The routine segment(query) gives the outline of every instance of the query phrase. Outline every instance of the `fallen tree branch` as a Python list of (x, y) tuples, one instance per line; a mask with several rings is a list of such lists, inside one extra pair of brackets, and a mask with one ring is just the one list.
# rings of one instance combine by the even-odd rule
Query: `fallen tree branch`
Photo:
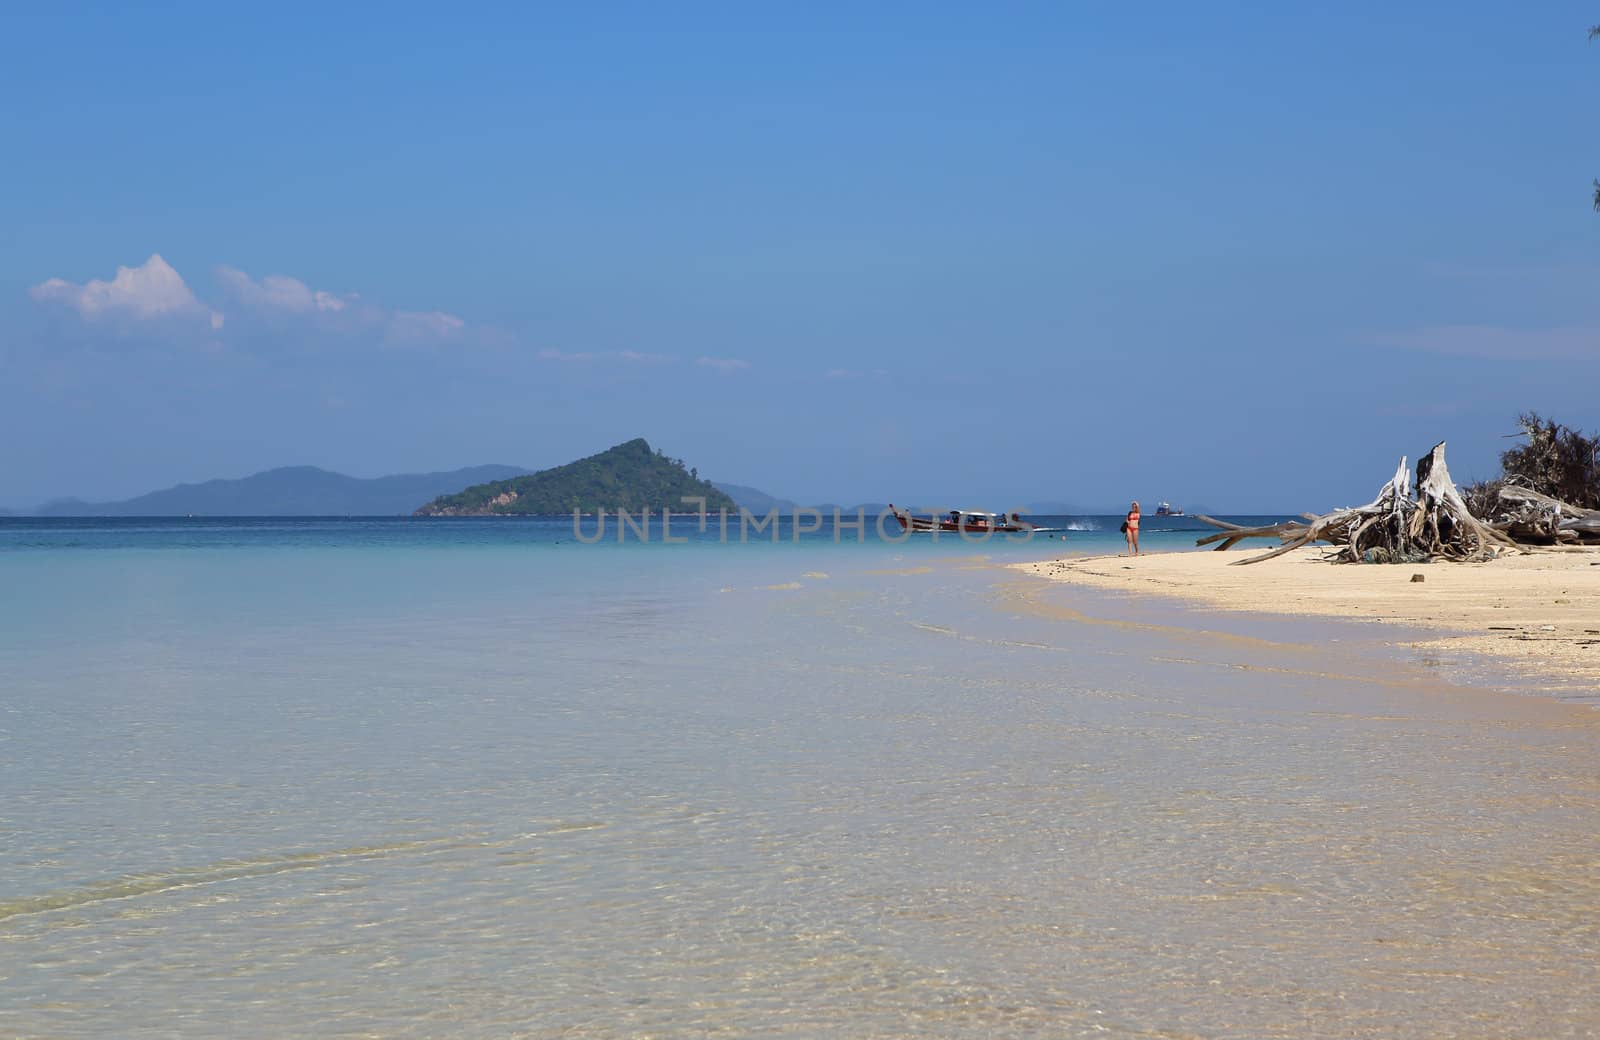
[(1513, 483), (1504, 483), (1496, 491), (1497, 504), (1496, 514), (1488, 523), (1493, 529), (1523, 546), (1552, 547), (1572, 547), (1600, 545), (1600, 511), (1584, 509)]

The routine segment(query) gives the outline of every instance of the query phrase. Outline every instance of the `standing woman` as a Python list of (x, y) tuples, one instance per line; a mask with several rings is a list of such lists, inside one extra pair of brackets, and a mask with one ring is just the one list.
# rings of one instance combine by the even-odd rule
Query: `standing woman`
[(1139, 528), (1141, 516), (1139, 502), (1133, 501), (1130, 510), (1126, 515), (1123, 527), (1126, 537), (1130, 556), (1136, 556), (1140, 554), (1139, 545)]

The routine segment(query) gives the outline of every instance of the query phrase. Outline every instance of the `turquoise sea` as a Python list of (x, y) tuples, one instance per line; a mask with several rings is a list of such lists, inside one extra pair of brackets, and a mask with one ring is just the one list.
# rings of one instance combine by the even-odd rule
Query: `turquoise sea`
[[(727, 541), (685, 517), (672, 528), (685, 542), (580, 542), (568, 520), (0, 520), (0, 1036), (29, 1037), (1591, 1036), (1600, 1020), (1591, 967), (1600, 957), (1600, 724), (1591, 706), (1517, 693), (1482, 667), (1393, 648), (1361, 626), (1219, 616), (1043, 584), (999, 564), (1120, 546), (1114, 518), (1059, 518), (1066, 538), (895, 540), (823, 530)], [(1146, 519), (1146, 549), (1191, 547), (1198, 522)]]

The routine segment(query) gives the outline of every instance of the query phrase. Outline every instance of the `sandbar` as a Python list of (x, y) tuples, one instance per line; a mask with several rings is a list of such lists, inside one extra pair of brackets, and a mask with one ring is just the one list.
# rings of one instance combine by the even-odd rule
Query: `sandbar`
[(1071, 557), (1011, 565), (1016, 569), (1054, 581), (1102, 589), (1169, 597), (1223, 610), (1363, 620), (1441, 631), (1438, 638), (1404, 641), (1409, 645), (1488, 655), (1512, 663), (1523, 675), (1590, 683), (1600, 692), (1600, 552), (1538, 553), (1506, 556), (1489, 562), (1384, 565), (1327, 563), (1327, 547), (1307, 547), (1277, 558), (1244, 566), (1232, 566), (1245, 552), (1184, 551), (1112, 556)]

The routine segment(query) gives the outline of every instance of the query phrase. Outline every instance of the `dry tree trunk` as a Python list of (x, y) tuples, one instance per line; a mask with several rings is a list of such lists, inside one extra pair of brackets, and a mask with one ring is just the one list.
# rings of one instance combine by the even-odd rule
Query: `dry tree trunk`
[(1313, 542), (1327, 542), (1339, 547), (1331, 558), (1343, 562), (1418, 562), (1438, 557), (1455, 560), (1491, 559), (1499, 549), (1520, 547), (1512, 537), (1473, 516), (1453, 482), (1444, 459), (1445, 443), (1441, 442), (1418, 462), (1414, 498), (1407, 461), (1403, 456), (1395, 473), (1371, 503), (1322, 515), (1304, 514), (1306, 522), (1292, 521), (1265, 527), (1247, 528), (1201, 515), (1204, 521), (1220, 528), (1222, 532), (1197, 539), (1197, 545), (1217, 544), (1217, 550), (1226, 549), (1249, 537), (1277, 537), (1280, 547), (1233, 563), (1248, 564), (1271, 559)]
[[(1444, 458), (1445, 442), (1440, 442), (1418, 464), (1417, 506), (1419, 514), (1426, 516), (1427, 527), (1434, 535), (1433, 543), (1440, 554), (1459, 559), (1481, 559), (1494, 557), (1496, 547), (1517, 548), (1518, 544), (1507, 535), (1483, 523), (1471, 513), (1450, 476)], [(1412, 521), (1414, 538), (1419, 520), (1414, 516)], [(1448, 529), (1448, 537), (1440, 537), (1441, 525)]]
[(1521, 543), (1547, 546), (1580, 546), (1600, 544), (1600, 511), (1584, 509), (1514, 484), (1504, 484), (1496, 490), (1501, 509), (1488, 525)]

